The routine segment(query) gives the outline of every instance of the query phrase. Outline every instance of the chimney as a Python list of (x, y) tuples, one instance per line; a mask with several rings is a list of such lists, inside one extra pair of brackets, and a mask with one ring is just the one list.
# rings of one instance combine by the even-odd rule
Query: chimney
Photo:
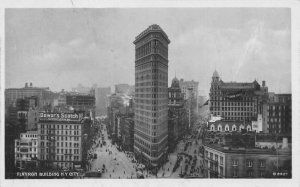
[(30, 83), (30, 87), (34, 86), (33, 85), (31, 81)]
[(25, 88), (29, 87), (28, 86), (28, 83), (25, 83)]
[(262, 81), (262, 86), (265, 87), (265, 81)]

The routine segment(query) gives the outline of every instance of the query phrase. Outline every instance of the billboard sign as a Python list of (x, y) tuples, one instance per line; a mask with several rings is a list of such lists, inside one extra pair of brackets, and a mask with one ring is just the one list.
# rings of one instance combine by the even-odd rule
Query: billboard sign
[(76, 121), (78, 122), (79, 120), (80, 122), (83, 117), (83, 113), (52, 113), (44, 112), (40, 112), (39, 115), (40, 118), (38, 119), (41, 121)]
[(233, 93), (229, 93), (225, 94), (225, 97), (229, 99), (238, 99), (244, 95), (245, 94), (241, 91)]

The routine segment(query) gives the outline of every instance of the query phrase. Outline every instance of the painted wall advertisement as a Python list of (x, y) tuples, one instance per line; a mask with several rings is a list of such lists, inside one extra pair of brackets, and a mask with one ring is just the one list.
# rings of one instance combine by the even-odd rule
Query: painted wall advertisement
[(83, 117), (83, 113), (54, 113), (40, 112), (39, 115), (40, 118), (38, 119), (41, 121), (80, 121)]

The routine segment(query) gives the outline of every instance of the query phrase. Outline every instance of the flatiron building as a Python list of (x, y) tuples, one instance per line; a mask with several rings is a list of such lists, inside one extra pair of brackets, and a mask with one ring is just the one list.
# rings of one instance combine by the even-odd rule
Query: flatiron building
[(159, 26), (155, 24), (150, 26), (136, 37), (134, 42), (135, 46), (135, 110), (134, 145), (134, 152), (147, 166), (158, 166), (166, 154), (168, 147), (168, 69), (168, 44), (171, 42), (165, 32)]

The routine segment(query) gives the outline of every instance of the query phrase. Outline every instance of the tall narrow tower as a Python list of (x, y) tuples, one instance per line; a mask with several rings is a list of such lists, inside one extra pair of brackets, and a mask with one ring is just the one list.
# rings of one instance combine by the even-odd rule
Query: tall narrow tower
[(162, 160), (168, 148), (167, 144), (168, 138), (168, 44), (171, 42), (165, 32), (159, 26), (155, 24), (150, 26), (135, 38), (134, 45), (135, 43), (135, 120), (134, 143), (134, 151), (136, 156), (147, 165), (152, 166), (158, 166)]

